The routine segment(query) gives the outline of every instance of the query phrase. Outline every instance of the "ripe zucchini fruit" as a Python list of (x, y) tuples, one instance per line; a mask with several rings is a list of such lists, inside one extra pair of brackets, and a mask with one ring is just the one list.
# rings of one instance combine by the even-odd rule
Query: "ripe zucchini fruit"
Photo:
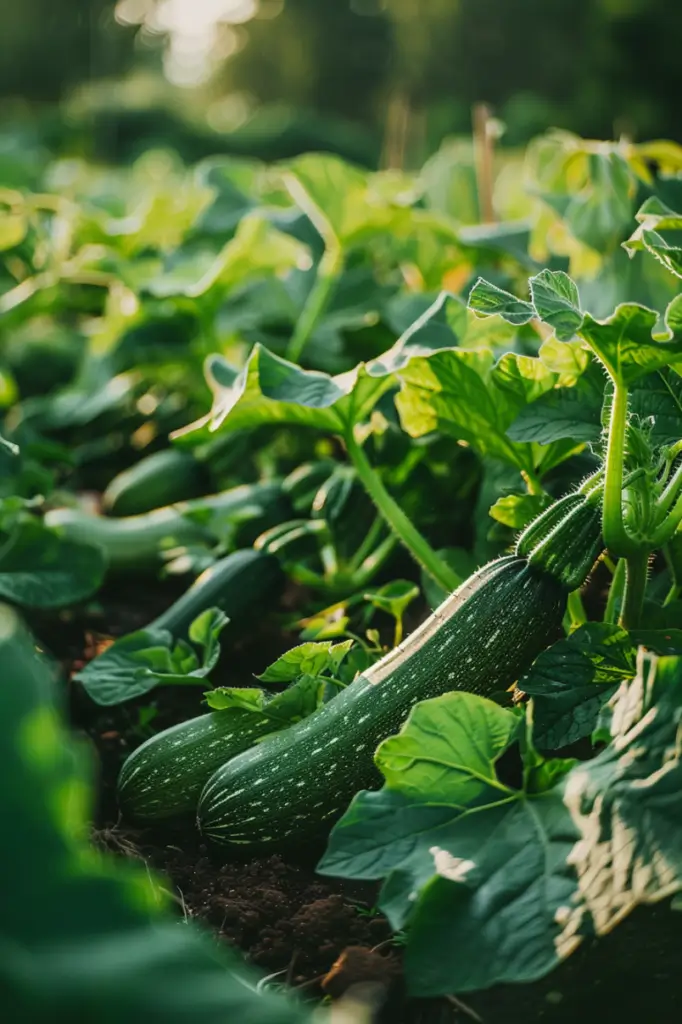
[(160, 508), (176, 502), (198, 497), (205, 494), (211, 489), (209, 475), (205, 466), (190, 453), (178, 449), (168, 448), (149, 455), (113, 478), (104, 492), (101, 505), (110, 514), (118, 517), (136, 515)]
[[(583, 494), (555, 523), (551, 509), (543, 514), (551, 521), (552, 557), (542, 539), (520, 540), (531, 554), (505, 556), (481, 568), (454, 593), (407, 639), (310, 717), (227, 762), (208, 780), (198, 803), (198, 824), (203, 834), (212, 841), (233, 847), (251, 845), (263, 848), (305, 840), (343, 813), (355, 791), (380, 785), (381, 779), (372, 759), (378, 743), (398, 730), (415, 703), (458, 689), (489, 696), (510, 686), (541, 652), (558, 636), (569, 590), (565, 580), (585, 579), (594, 560), (586, 568), (586, 562), (601, 546), (600, 516)], [(576, 522), (580, 522), (580, 543), (575, 545)]]
[(245, 515), (250, 511), (257, 513), (239, 528), (236, 539), (238, 545), (252, 543), (258, 534), (288, 517), (290, 513), (289, 503), (282, 491), (280, 480), (241, 485), (218, 494), (156, 509), (145, 514), (115, 518), (89, 514), (80, 509), (66, 508), (50, 510), (45, 517), (46, 526), (58, 528), (64, 536), (100, 546), (104, 549), (111, 569), (149, 568), (159, 563), (165, 546), (177, 546), (215, 540), (215, 521), (220, 518)]
[(124, 813), (138, 820), (154, 821), (194, 812), (202, 788), (208, 778), (221, 764), (252, 746), (257, 740), (278, 728), (276, 723), (255, 716), (240, 708), (231, 708), (223, 711), (213, 711), (180, 723), (153, 736), (133, 751), (123, 764), (118, 781), (118, 801)]

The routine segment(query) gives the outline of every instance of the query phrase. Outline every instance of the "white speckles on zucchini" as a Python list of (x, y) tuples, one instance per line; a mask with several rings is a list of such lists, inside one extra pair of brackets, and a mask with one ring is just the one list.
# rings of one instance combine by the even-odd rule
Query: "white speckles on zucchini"
[[(216, 843), (264, 847), (302, 841), (344, 811), (356, 791), (377, 786), (382, 780), (374, 765), (373, 754), (381, 740), (397, 731), (415, 703), (457, 688), (486, 695), (507, 688), (558, 633), (565, 608), (567, 591), (553, 578), (528, 566), (525, 559), (509, 556), (487, 565), (471, 578), (404, 642), (305, 721), (269, 738), (220, 767), (205, 786), (199, 802), (198, 821), (203, 834)], [(256, 792), (262, 801), (257, 815), (252, 814)]]

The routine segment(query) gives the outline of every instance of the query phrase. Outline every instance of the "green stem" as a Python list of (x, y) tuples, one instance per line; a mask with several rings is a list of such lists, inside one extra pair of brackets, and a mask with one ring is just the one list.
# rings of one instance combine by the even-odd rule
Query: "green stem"
[(623, 472), (627, 418), (628, 394), (626, 385), (614, 382), (614, 393), (610, 419), (607, 451), (603, 511), (603, 533), (605, 545), (612, 553), (622, 557), (635, 553), (637, 547), (627, 532), (623, 521), (622, 508)]
[(305, 347), (324, 313), (331, 297), (334, 285), (343, 267), (343, 254), (337, 243), (332, 243), (326, 250), (319, 263), (315, 280), (288, 344), (285, 358), (294, 363), (299, 362)]
[(621, 558), (616, 564), (608, 596), (604, 617), (604, 622), (614, 624), (617, 622), (622, 602), (625, 587), (626, 573), (626, 562)]
[(404, 545), (418, 564), (442, 587), (448, 591), (454, 591), (460, 582), (458, 578), (431, 547), (386, 489), (379, 476), (371, 465), (362, 448), (356, 441), (351, 428), (346, 432), (345, 441), (348, 453), (355, 467), (359, 479), (381, 515), (391, 530)]
[(682, 464), (675, 472), (668, 482), (665, 488), (661, 494), (657, 505), (657, 509), (662, 518), (667, 513), (678, 497), (682, 486)]
[(393, 550), (396, 544), (396, 538), (393, 534), (389, 534), (378, 546), (371, 554), (367, 556), (357, 570), (353, 574), (354, 583), (357, 589), (364, 587), (371, 581)]
[(620, 625), (629, 630), (638, 628), (646, 589), (649, 555), (648, 551), (644, 550), (631, 555), (626, 562), (626, 576), (625, 591), (620, 620)]
[(587, 617), (580, 593), (580, 591), (576, 590), (571, 592), (568, 597), (567, 606), (567, 612), (570, 624), (570, 631), (572, 632), (587, 622)]
[(671, 541), (678, 528), (682, 522), (682, 495), (680, 495), (669, 514), (652, 534), (649, 545), (651, 549), (661, 548)]
[(526, 485), (527, 489), (529, 495), (538, 496), (544, 494), (544, 489), (538, 477), (532, 469), (521, 470), (521, 475)]
[(367, 533), (355, 553), (349, 561), (348, 569), (351, 573), (355, 573), (359, 568), (367, 557), (371, 554), (381, 535), (385, 527), (382, 517), (377, 516), (373, 521)]

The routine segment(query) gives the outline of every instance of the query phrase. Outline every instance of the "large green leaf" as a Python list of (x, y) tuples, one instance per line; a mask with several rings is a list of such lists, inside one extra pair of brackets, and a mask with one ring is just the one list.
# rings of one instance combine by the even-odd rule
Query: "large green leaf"
[(519, 717), (489, 701), (470, 701), (468, 697), (453, 694), (440, 702), (424, 701), (411, 713), (409, 728), (381, 743), (375, 758), (388, 787), (417, 798), (428, 792), (431, 801), (463, 807), (504, 794), (507, 790), (496, 778), (495, 763), (518, 733)]
[(437, 430), (453, 435), (469, 444), (482, 455), (493, 456), (521, 469), (535, 469), (536, 454), (529, 445), (512, 441), (506, 433), (523, 408), (554, 387), (559, 378), (538, 358), (508, 353), (495, 363), (491, 351), (484, 350), (459, 350), (436, 353), (428, 359), (414, 358), (398, 374), (402, 386), (396, 401), (403, 427), (412, 437), (419, 437)]
[[(682, 657), (659, 658), (640, 650), (635, 677), (623, 679), (610, 705), (611, 742), (598, 756), (587, 762), (543, 761), (526, 740), (521, 747), (525, 770), (521, 788), (510, 788), (495, 771), (494, 763), (519, 734), (518, 718), (481, 697), (459, 691), (416, 706), (398, 736), (382, 743), (375, 757), (387, 780), (382, 792), (358, 794), (333, 832), (319, 871), (354, 878), (385, 878), (379, 901), (395, 928), (408, 924), (405, 962), (411, 991), (424, 997), (483, 988), (504, 981), (529, 981), (542, 976), (575, 950), (586, 936), (607, 934), (638, 904), (656, 902), (682, 889), (682, 764), (679, 738), (682, 725)], [(623, 639), (612, 633), (617, 648)]]
[(173, 266), (166, 267), (163, 273), (146, 282), (146, 290), (156, 297), (215, 298), (254, 278), (274, 274), (281, 274), (296, 267), (303, 268), (309, 265), (310, 257), (307, 249), (294, 239), (273, 227), (266, 218), (258, 214), (250, 214), (243, 218), (234, 236), (217, 255), (207, 250), (191, 251), (184, 257), (177, 255)]
[(589, 186), (571, 194), (568, 204), (563, 211), (563, 218), (575, 237), (597, 251), (606, 252), (616, 246), (631, 223), (636, 185), (634, 177), (625, 159), (620, 154), (613, 152), (590, 153), (588, 157)]
[(388, 378), (368, 378), (362, 366), (342, 375), (333, 376), (317, 371), (305, 370), (273, 354), (261, 346), (256, 344), (243, 370), (238, 371), (217, 355), (208, 359), (205, 372), (214, 397), (210, 414), (172, 435), (178, 438), (188, 436), (192, 444), (200, 443), (217, 430), (225, 432), (268, 423), (296, 424), (330, 432), (343, 432), (347, 422), (367, 415), (380, 396), (391, 384)]
[(475, 320), (462, 303), (445, 292), (435, 301), (384, 355), (343, 374), (333, 375), (313, 370), (306, 370), (274, 354), (259, 344), (255, 345), (242, 371), (231, 366), (222, 356), (214, 355), (207, 360), (205, 371), (213, 396), (212, 408), (209, 414), (172, 435), (191, 444), (199, 444), (217, 430), (228, 431), (270, 423), (297, 424), (328, 432), (342, 433), (349, 427), (366, 419), (381, 396), (395, 385), (395, 371), (417, 357), (458, 346), (470, 330), (477, 330)]
[(27, 608), (58, 608), (79, 602), (95, 593), (102, 584), (106, 570), (106, 559), (101, 547), (61, 538), (53, 531), (45, 527), (39, 519), (26, 514), (9, 526), (9, 534), (0, 551), (0, 597)]
[(309, 217), (327, 243), (333, 238), (346, 250), (379, 233), (400, 229), (410, 218), (410, 206), (416, 197), (414, 191), (400, 187), (392, 189), (389, 182), (378, 175), (372, 175), (331, 154), (313, 153), (298, 157), (288, 165), (285, 177), (290, 194), (294, 200)]
[(146, 869), (133, 866), (133, 862), (105, 857), (88, 845), (92, 797), (90, 759), (67, 737), (54, 705), (52, 670), (37, 656), (34, 642), (7, 607), (0, 608), (0, 710), (4, 727), (0, 734), (0, 772), (13, 783), (2, 788), (0, 810), (12, 827), (0, 845), (0, 868), (4, 884), (0, 940), (0, 981), (4, 1018), (19, 1022), (96, 1020), (102, 1024), (159, 1019), (171, 1024), (213, 1024), (230, 1019), (245, 1024), (291, 1024), (309, 1019), (306, 1011), (278, 996), (256, 994), (252, 978), (237, 974), (238, 960), (225, 949), (221, 949), (193, 923), (182, 922), (170, 913), (167, 890)]
[(682, 363), (682, 294), (670, 303), (665, 313), (666, 333), (653, 334), (658, 318), (657, 313), (642, 306), (634, 304), (623, 304), (617, 307), (612, 315), (604, 320), (596, 320), (586, 313), (579, 332), (608, 369), (614, 380), (627, 385), (641, 377), (665, 366)]
[(512, 441), (523, 442), (533, 442), (544, 445), (563, 439), (571, 439), (577, 442), (597, 441), (602, 433), (601, 415), (603, 400), (603, 395), (598, 388), (587, 385), (582, 387), (558, 388), (547, 392), (536, 401), (523, 407), (509, 428), (507, 434)]

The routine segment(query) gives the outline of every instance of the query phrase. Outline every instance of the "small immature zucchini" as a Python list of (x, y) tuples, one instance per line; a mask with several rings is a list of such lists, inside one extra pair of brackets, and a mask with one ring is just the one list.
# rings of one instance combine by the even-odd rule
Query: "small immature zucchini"
[(219, 608), (229, 617), (231, 629), (237, 624), (242, 625), (258, 615), (263, 606), (270, 606), (281, 592), (284, 576), (278, 561), (272, 556), (252, 548), (247, 548), (232, 553), (205, 570), (179, 598), (150, 624), (152, 628), (167, 629), (175, 638), (186, 637), (195, 618), (204, 611), (213, 607)]

